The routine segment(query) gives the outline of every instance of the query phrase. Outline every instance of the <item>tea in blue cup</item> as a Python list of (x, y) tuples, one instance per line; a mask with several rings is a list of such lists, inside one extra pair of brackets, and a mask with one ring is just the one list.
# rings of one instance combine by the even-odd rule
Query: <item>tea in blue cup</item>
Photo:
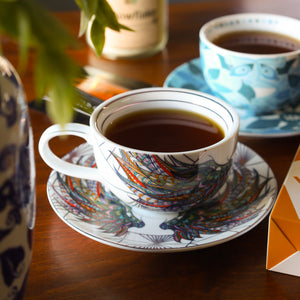
[(300, 31), (296, 29), (300, 27), (300, 20), (278, 15), (257, 13), (244, 13), (224, 16), (211, 20), (200, 29), (200, 56), (203, 75), (210, 89), (220, 98), (224, 99), (235, 108), (243, 110), (245, 115), (255, 115), (270, 114), (279, 109), (283, 109), (288, 106), (297, 106), (300, 102)]

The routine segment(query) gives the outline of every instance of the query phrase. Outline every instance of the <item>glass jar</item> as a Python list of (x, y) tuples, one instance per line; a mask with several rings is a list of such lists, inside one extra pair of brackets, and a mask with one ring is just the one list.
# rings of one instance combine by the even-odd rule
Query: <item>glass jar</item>
[(105, 43), (102, 55), (110, 59), (127, 58), (134, 58), (150, 56), (161, 51), (166, 46), (168, 38), (168, 0), (107, 0), (116, 14), (120, 23), (131, 28), (133, 31), (122, 30), (117, 32), (107, 28), (105, 34)]

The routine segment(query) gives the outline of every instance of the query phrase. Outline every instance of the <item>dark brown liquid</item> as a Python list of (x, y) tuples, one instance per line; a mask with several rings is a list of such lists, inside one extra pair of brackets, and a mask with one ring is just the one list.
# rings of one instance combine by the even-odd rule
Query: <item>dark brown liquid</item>
[(215, 44), (223, 48), (234, 51), (246, 53), (257, 54), (275, 54), (288, 52), (300, 49), (300, 41), (287, 36), (270, 32), (248, 31), (242, 31), (240, 32), (235, 32), (226, 34), (219, 37), (212, 41)]
[(221, 128), (212, 121), (196, 113), (169, 109), (154, 109), (152, 110), (147, 110), (131, 113), (116, 120), (110, 124), (105, 132), (106, 137), (118, 144), (135, 149), (156, 152), (177, 152), (194, 150), (211, 145), (223, 139), (224, 134)]

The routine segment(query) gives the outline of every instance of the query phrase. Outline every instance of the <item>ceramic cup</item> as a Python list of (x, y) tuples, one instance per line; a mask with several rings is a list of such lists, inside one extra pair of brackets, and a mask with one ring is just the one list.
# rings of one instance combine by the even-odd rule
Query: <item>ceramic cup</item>
[[(203, 203), (207, 204), (210, 198), (216, 193), (226, 180), (236, 148), (239, 124), (239, 117), (233, 108), (223, 101), (206, 94), (183, 89), (163, 88), (148, 88), (123, 93), (113, 97), (97, 107), (90, 117), (90, 126), (72, 123), (62, 128), (58, 125), (51, 126), (42, 134), (39, 144), (39, 151), (45, 162), (53, 169), (70, 176), (99, 181), (120, 199), (130, 205), (141, 207), (156, 211), (171, 212), (182, 211)], [(132, 149), (115, 143), (108, 139), (104, 133), (112, 121), (134, 111), (141, 111), (154, 108), (175, 109), (198, 113), (212, 120), (220, 126), (224, 133), (224, 138), (214, 144), (204, 148), (185, 152), (154, 152)], [(61, 160), (51, 150), (48, 145), (49, 140), (58, 135), (75, 135), (83, 138), (92, 145), (97, 167), (91, 168), (77, 165), (73, 162)]]
[[(201, 65), (204, 77), (211, 90), (220, 98), (225, 100), (237, 109), (241, 109), (244, 114), (254, 115), (269, 114), (274, 112), (275, 110), (299, 104), (300, 98), (300, 50), (293, 50), (284, 53), (268, 54), (253, 54), (234, 51), (223, 48), (214, 44), (215, 39), (233, 32), (248, 31), (267, 32), (266, 37), (260, 37), (267, 45), (276, 45), (279, 40), (270, 38), (268, 32), (276, 33), (300, 41), (300, 31), (294, 28), (300, 28), (300, 21), (292, 18), (277, 15), (254, 13), (244, 13), (224, 16), (214, 19), (205, 24), (200, 30), (200, 53)], [(284, 47), (290, 47), (292, 43), (287, 40), (278, 42)]]
[(33, 247), (32, 246), (33, 233), (35, 222), (35, 171), (33, 138), (29, 115), (22, 83), (18, 74), (9, 61), (0, 55), (0, 170), (0, 299), (23, 299), (24, 296), (31, 263)]

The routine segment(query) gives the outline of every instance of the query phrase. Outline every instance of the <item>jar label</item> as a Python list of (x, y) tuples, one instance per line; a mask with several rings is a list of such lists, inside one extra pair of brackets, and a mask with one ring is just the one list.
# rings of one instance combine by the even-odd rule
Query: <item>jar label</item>
[(105, 46), (106, 48), (129, 49), (133, 49), (144, 48), (154, 46), (160, 42), (163, 36), (166, 25), (166, 1), (162, 0), (107, 0), (116, 14), (120, 23), (131, 28), (133, 31), (122, 30), (117, 32), (107, 28), (105, 33), (106, 37)]

